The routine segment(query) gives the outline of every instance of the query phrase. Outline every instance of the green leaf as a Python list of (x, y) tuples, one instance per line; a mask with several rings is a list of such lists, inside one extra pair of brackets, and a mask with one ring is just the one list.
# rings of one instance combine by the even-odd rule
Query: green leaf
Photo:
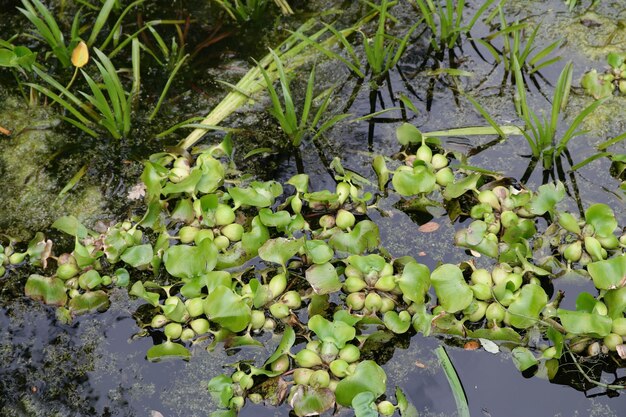
[(61, 279), (33, 274), (29, 276), (25, 285), (25, 294), (31, 298), (42, 301), (46, 304), (60, 306), (64, 306), (67, 300), (66, 289), (64, 283)]
[(274, 227), (280, 229), (284, 228), (290, 224), (291, 220), (291, 216), (289, 212), (282, 210), (275, 213), (269, 208), (264, 208), (259, 211), (259, 217), (261, 221), (265, 226), (270, 227)]
[(395, 395), (397, 402), (397, 406), (400, 412), (401, 417), (418, 417), (418, 412), (414, 405), (407, 400), (406, 396), (400, 387), (396, 387)]
[(305, 275), (307, 280), (316, 294), (330, 294), (338, 291), (341, 289), (342, 285), (335, 268), (330, 262), (318, 265), (313, 265), (306, 270)]
[(370, 220), (362, 220), (356, 224), (352, 231), (347, 233), (341, 232), (336, 233), (329, 239), (329, 245), (338, 251), (351, 253), (354, 254), (359, 254), (369, 250), (375, 250), (380, 244), (380, 240), (378, 226)]
[(262, 190), (258, 190), (254, 188), (245, 188), (233, 187), (228, 189), (228, 192), (231, 196), (238, 206), (244, 205), (258, 207), (268, 207), (273, 204), (274, 199), (271, 194)]
[(405, 145), (418, 143), (422, 143), (422, 135), (420, 131), (414, 126), (408, 123), (404, 123), (396, 129), (396, 136), (398, 141), (401, 145)]
[(230, 400), (233, 396), (233, 389), (232, 387), (233, 381), (228, 375), (221, 374), (211, 379), (208, 384), (208, 390), (212, 398), (217, 402), (218, 406), (223, 407), (229, 407)]
[(603, 289), (607, 290), (619, 287), (623, 285), (623, 280), (626, 275), (626, 253), (609, 259), (591, 263), (587, 265), (587, 269), (593, 280), (595, 287), (599, 289)]
[(296, 338), (295, 333), (292, 327), (286, 326), (280, 342), (274, 353), (265, 361), (264, 365), (269, 365), (275, 361), (281, 356), (290, 352), (290, 350), (294, 343)]
[(444, 188), (443, 195), (445, 200), (452, 200), (457, 198), (461, 196), (470, 190), (477, 190), (477, 185), (483, 174), (477, 173), (472, 173), (467, 176), (448, 185)]
[(234, 293), (231, 289), (224, 286), (219, 286), (208, 295), (204, 302), (204, 311), (208, 319), (233, 332), (238, 332), (244, 330), (250, 322), (251, 316), (251, 312), (250, 308), (240, 296)]
[(436, 352), (438, 357), (452, 391), (456, 404), (459, 417), (470, 417), (469, 409), (467, 403), (467, 399), (464, 391), (455, 369), (444, 347), (440, 345), (436, 350)]
[(173, 246), (165, 251), (163, 258), (167, 272), (174, 277), (188, 279), (205, 274), (210, 271), (216, 266), (218, 250), (210, 239), (203, 239), (198, 246), (179, 245)]
[(596, 236), (602, 237), (606, 237), (613, 234), (614, 230), (617, 228), (618, 224), (613, 211), (608, 205), (600, 203), (591, 205), (586, 211), (585, 216), (586, 223), (592, 225), (594, 228)]
[(401, 196), (410, 196), (422, 193), (431, 193), (436, 187), (436, 179), (434, 174), (431, 169), (424, 165), (416, 165), (412, 170), (405, 167), (401, 167), (395, 171), (392, 180), (393, 187)]
[(335, 401), (333, 393), (329, 388), (315, 388), (301, 385), (297, 385), (293, 390), (289, 398), (289, 403), (292, 407), (294, 413), (298, 416), (308, 416), (320, 414), (332, 408)]
[(575, 334), (586, 335), (597, 337), (604, 337), (611, 332), (612, 324), (612, 319), (609, 317), (597, 314), (584, 312), (572, 311), (562, 309), (558, 309), (557, 312), (562, 325), (567, 332)]
[(346, 343), (352, 340), (356, 337), (356, 329), (343, 321), (335, 321), (331, 322), (319, 315), (311, 317), (308, 323), (309, 329), (314, 332), (321, 341), (333, 343), (336, 347), (340, 349), (344, 347)]
[(592, 96), (596, 99), (600, 99), (606, 97), (610, 97), (615, 89), (615, 85), (611, 82), (605, 79), (603, 75), (599, 75), (595, 69), (594, 69), (586, 73), (585, 73), (581, 80), (581, 85), (584, 89), (586, 93)]
[(386, 165), (384, 157), (381, 155), (377, 155), (373, 161), (373, 167), (376, 174), (378, 178), (378, 182), (379, 190), (382, 191), (385, 189), (385, 186), (389, 180), (390, 172)]
[(52, 227), (65, 233), (81, 239), (87, 237), (88, 233), (88, 229), (80, 223), (76, 217), (72, 216), (63, 216), (55, 221), (52, 225)]
[(280, 237), (279, 238), (267, 240), (258, 250), (258, 254), (260, 258), (267, 262), (272, 262), (280, 264), (285, 269), (286, 262), (297, 253), (302, 247), (304, 243), (304, 239), (302, 238), (293, 240)]
[(409, 262), (404, 268), (401, 277), (397, 280), (397, 284), (405, 297), (411, 301), (419, 304), (423, 303), (431, 285), (430, 275), (430, 271), (427, 266), (414, 262)]
[(96, 291), (88, 291), (83, 294), (80, 294), (72, 298), (69, 303), (69, 309), (75, 314), (81, 314), (93, 311), (103, 312), (107, 310), (110, 304), (109, 296), (102, 290)]
[(162, 360), (173, 359), (178, 359), (189, 360), (191, 356), (189, 350), (180, 344), (169, 341), (167, 341), (159, 345), (156, 345), (147, 350), (147, 359), (152, 362), (158, 362)]
[(537, 215), (542, 215), (548, 212), (552, 213), (557, 203), (561, 201), (565, 195), (565, 186), (559, 181), (555, 184), (545, 184), (539, 187), (537, 194), (533, 198), (530, 203), (530, 212)]
[(386, 327), (393, 332), (397, 334), (402, 334), (407, 332), (411, 325), (411, 315), (406, 311), (401, 311), (399, 314), (395, 311), (387, 311), (383, 317), (383, 321)]
[(436, 293), (439, 303), (447, 313), (455, 313), (464, 309), (470, 305), (473, 299), (473, 293), (471, 289), (464, 279), (462, 272), (458, 266), (448, 264), (444, 264), (435, 269), (431, 275), (431, 281)]
[(378, 417), (379, 415), (375, 403), (374, 404), (375, 399), (374, 394), (368, 391), (366, 392), (362, 392), (356, 395), (353, 399), (351, 405), (354, 411), (356, 417)]
[(130, 295), (133, 295), (143, 299), (153, 306), (155, 307), (159, 305), (159, 294), (152, 292), (148, 292), (141, 281), (137, 281), (131, 288), (129, 292)]
[(305, 243), (305, 247), (307, 256), (310, 261), (316, 264), (324, 264), (332, 260), (334, 256), (334, 252), (324, 241), (320, 240), (307, 240)]
[(116, 278), (115, 284), (119, 287), (127, 287), (129, 284), (130, 279), (130, 275), (128, 271), (124, 268), (118, 268), (115, 272), (114, 274)]
[(626, 286), (621, 288), (612, 290), (608, 290), (604, 295), (603, 300), (606, 305), (608, 309), (608, 316), (614, 319), (622, 317), (626, 309)]
[(512, 358), (515, 365), (520, 372), (522, 372), (538, 364), (539, 362), (531, 352), (527, 348), (518, 346), (512, 350)]
[(508, 307), (508, 311), (510, 315), (510, 324), (514, 327), (522, 329), (528, 328), (536, 324), (539, 318), (540, 313), (547, 303), (548, 299), (547, 295), (541, 286), (536, 284), (527, 284), (522, 287), (518, 296)]
[(374, 273), (378, 274), (382, 271), (386, 264), (386, 260), (381, 256), (377, 254), (371, 254), (369, 255), (352, 255), (346, 259), (347, 263), (355, 267), (365, 275), (370, 275), (368, 274)]
[(357, 364), (355, 371), (350, 375), (341, 380), (337, 385), (335, 393), (337, 403), (344, 406), (351, 406), (353, 398), (360, 393), (365, 392), (371, 392), (376, 399), (386, 391), (386, 385), (387, 377), (383, 369), (375, 362), (371, 360), (366, 360)]
[(147, 265), (151, 262), (154, 255), (152, 246), (149, 244), (144, 244), (142, 245), (134, 246), (129, 248), (125, 250), (121, 256), (121, 259), (126, 263), (130, 265), (135, 268), (142, 266)]

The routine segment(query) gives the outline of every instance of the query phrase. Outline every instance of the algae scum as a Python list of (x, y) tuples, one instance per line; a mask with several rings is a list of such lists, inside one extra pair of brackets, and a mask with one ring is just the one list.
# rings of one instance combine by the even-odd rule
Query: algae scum
[[(411, 1), (252, 1), (134, 2), (45, 2), (0, 0), (0, 165), (4, 196), (0, 220), (0, 416), (228, 416), (277, 415), (528, 416), (620, 416), (626, 414), (626, 285), (626, 201), (626, 97), (619, 91), (626, 50), (626, 5), (618, 1), (483, 2)], [(91, 55), (86, 66), (77, 52), (81, 38)], [(240, 102), (223, 112), (224, 95)], [(541, 129), (556, 130), (542, 146)], [(185, 136), (194, 129), (210, 127), (204, 134)]]

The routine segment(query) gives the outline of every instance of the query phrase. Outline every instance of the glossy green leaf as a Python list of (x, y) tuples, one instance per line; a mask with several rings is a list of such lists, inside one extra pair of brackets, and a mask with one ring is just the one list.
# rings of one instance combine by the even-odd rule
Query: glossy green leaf
[(353, 399), (351, 405), (356, 417), (378, 417), (379, 415), (376, 407), (374, 394), (368, 391), (357, 394)]
[(436, 349), (436, 353), (452, 391), (457, 407), (457, 412), (460, 417), (470, 417), (469, 409), (467, 403), (467, 399), (464, 391), (456, 371), (444, 347), (440, 346)]
[(545, 184), (539, 187), (538, 191), (531, 201), (529, 207), (531, 213), (538, 215), (542, 215), (548, 212), (553, 212), (557, 203), (563, 199), (565, 195), (565, 186), (559, 181), (555, 184)]
[(295, 332), (291, 326), (287, 326), (282, 336), (281, 340), (274, 353), (265, 361), (264, 365), (268, 365), (272, 363), (284, 354), (288, 354), (295, 341)]
[(331, 322), (319, 315), (311, 317), (308, 323), (309, 329), (314, 332), (321, 341), (332, 343), (340, 349), (344, 347), (346, 343), (354, 339), (356, 335), (356, 331), (355, 328), (342, 321), (335, 321)]
[(130, 275), (128, 271), (124, 268), (118, 268), (115, 272), (114, 274), (116, 279), (115, 281), (115, 285), (119, 287), (126, 287), (129, 285), (130, 279)]
[(457, 198), (464, 194), (470, 190), (477, 190), (477, 185), (483, 174), (477, 173), (471, 173), (465, 177), (456, 181), (453, 183), (446, 186), (443, 192), (444, 200), (452, 200)]
[(217, 260), (217, 249), (211, 240), (203, 239), (198, 246), (180, 245), (173, 246), (166, 250), (163, 257), (165, 266), (168, 273), (173, 276), (179, 278), (191, 278), (202, 275), (210, 271), (215, 267)]
[(387, 263), (385, 259), (381, 256), (377, 254), (370, 254), (368, 255), (355, 255), (349, 256), (346, 260), (347, 263), (355, 267), (365, 275), (369, 275), (371, 273), (380, 273), (383, 269)]
[(189, 360), (191, 356), (189, 350), (180, 344), (169, 341), (163, 343), (152, 347), (147, 351), (147, 359), (152, 362), (158, 362), (162, 360), (173, 359), (178, 359)]
[(52, 225), (52, 227), (65, 233), (81, 239), (87, 237), (88, 233), (88, 229), (80, 223), (76, 217), (72, 216), (63, 216), (56, 220)]
[(398, 286), (402, 292), (404, 297), (416, 303), (420, 304), (424, 302), (426, 294), (427, 294), (431, 284), (430, 275), (430, 271), (427, 266), (414, 262), (409, 262), (404, 268), (401, 276), (397, 281)]
[(231, 289), (224, 286), (219, 286), (207, 296), (204, 302), (204, 311), (208, 319), (233, 332), (238, 332), (244, 330), (250, 322), (251, 316), (251, 312), (250, 308), (240, 296), (234, 293)]
[(400, 387), (396, 387), (395, 395), (396, 397), (398, 410), (399, 410), (401, 417), (418, 417), (418, 413), (417, 410), (413, 404), (409, 402), (406, 396)]
[(278, 211), (274, 213), (271, 209), (265, 208), (260, 210), (259, 211), (259, 217), (261, 221), (265, 226), (270, 227), (274, 227), (280, 229), (284, 228), (289, 225), (291, 221), (291, 217), (290, 213), (284, 210)]
[(609, 317), (591, 313), (558, 309), (558, 316), (562, 325), (567, 332), (575, 334), (595, 336), (596, 337), (604, 337), (611, 332), (612, 324), (612, 319)]
[(392, 180), (393, 187), (401, 196), (410, 196), (423, 193), (431, 193), (436, 187), (436, 179), (434, 174), (426, 165), (417, 165), (412, 170), (405, 167), (402, 167), (395, 171)]
[(230, 400), (233, 396), (233, 389), (232, 387), (233, 381), (228, 375), (221, 374), (211, 379), (208, 384), (208, 390), (212, 398), (217, 402), (218, 406), (223, 407), (228, 407)]
[(624, 316), (623, 315), (626, 311), (626, 286), (618, 289), (610, 290), (605, 293), (603, 300), (607, 307), (608, 311), (608, 316), (614, 319)]
[(539, 362), (531, 352), (527, 348), (518, 346), (512, 350), (512, 358), (515, 365), (520, 372), (522, 372), (538, 364)]
[(154, 292), (150, 292), (146, 290), (142, 282), (138, 280), (131, 288), (129, 292), (130, 295), (133, 295), (143, 299), (153, 306), (155, 307), (159, 305), (159, 294)]
[(149, 244), (142, 244), (144, 245), (133, 246), (125, 250), (121, 256), (121, 259), (126, 263), (130, 265), (135, 268), (142, 266), (148, 265), (152, 260), (153, 256), (153, 247)]
[(320, 240), (306, 240), (305, 243), (306, 254), (310, 261), (316, 264), (324, 264), (332, 260), (334, 256), (334, 252), (324, 241)]
[(585, 217), (586, 223), (592, 225), (594, 228), (596, 236), (601, 237), (605, 237), (613, 234), (614, 230), (617, 228), (618, 224), (613, 211), (607, 204), (597, 203), (589, 207), (585, 212)]
[(386, 327), (393, 332), (397, 334), (402, 334), (407, 332), (411, 325), (411, 315), (406, 311), (402, 311), (398, 313), (392, 310), (385, 313), (383, 317), (383, 321)]
[(404, 123), (396, 129), (396, 136), (398, 141), (401, 145), (416, 144), (422, 142), (422, 135), (420, 131), (415, 126), (408, 123)]
[(376, 174), (378, 178), (378, 182), (379, 190), (382, 191), (386, 188), (385, 187), (389, 180), (390, 172), (386, 165), (384, 157), (378, 154), (373, 161), (373, 167)]
[(503, 341), (520, 342), (522, 336), (513, 329), (509, 327), (496, 327), (498, 328), (487, 329), (489, 328), (473, 330), (469, 330), (467, 333), (467, 337), (476, 338), (482, 338), (494, 341)]
[(316, 294), (329, 294), (341, 290), (342, 284), (335, 268), (330, 262), (318, 265), (313, 265), (306, 270), (305, 275), (307, 280)]
[(337, 403), (344, 406), (350, 406), (355, 396), (363, 392), (371, 392), (376, 399), (386, 391), (386, 387), (387, 377), (383, 369), (375, 362), (371, 360), (366, 360), (357, 364), (355, 371), (350, 375), (341, 380), (337, 385), (335, 393)]
[(376, 249), (380, 244), (379, 230), (377, 225), (371, 221), (367, 220), (362, 220), (355, 225), (351, 232), (339, 232), (334, 234), (329, 241), (329, 245), (338, 251), (355, 254), (359, 254), (371, 250)]
[(28, 278), (24, 289), (27, 296), (36, 300), (40, 300), (47, 304), (51, 305), (64, 306), (67, 300), (66, 289), (64, 283), (61, 279), (32, 274)]
[(109, 296), (102, 290), (96, 291), (88, 291), (72, 298), (69, 303), (69, 309), (75, 314), (81, 314), (93, 311), (103, 312), (107, 310), (110, 304)]
[(258, 254), (260, 258), (267, 262), (273, 262), (279, 264), (285, 268), (287, 261), (297, 253), (302, 247), (304, 243), (304, 238), (296, 239), (288, 239), (280, 237), (279, 238), (267, 240), (258, 250)]
[(547, 295), (541, 286), (536, 284), (527, 284), (522, 287), (518, 296), (508, 307), (508, 311), (510, 315), (510, 324), (515, 328), (525, 329), (536, 324), (540, 313), (547, 303), (548, 299)]
[(623, 285), (623, 280), (626, 275), (626, 253), (609, 259), (591, 263), (587, 265), (587, 269), (593, 280), (595, 287), (599, 289), (611, 289), (619, 287)]
[(462, 272), (459, 267), (449, 264), (444, 264), (435, 269), (431, 275), (431, 281), (436, 293), (439, 303), (447, 313), (454, 313), (462, 310), (470, 305), (474, 297), (471, 289), (464, 279)]

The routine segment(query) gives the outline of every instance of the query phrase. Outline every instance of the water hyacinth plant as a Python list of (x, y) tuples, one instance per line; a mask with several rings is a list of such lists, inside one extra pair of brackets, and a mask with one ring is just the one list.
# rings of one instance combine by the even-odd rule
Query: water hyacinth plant
[[(626, 331), (622, 290), (616, 286), (626, 270), (626, 236), (615, 236), (618, 223), (610, 207), (601, 204), (588, 207), (584, 222), (556, 207), (564, 195), (562, 185), (544, 185), (536, 192), (500, 186), (484, 187), (495, 179), (489, 174), (460, 170), (451, 171), (446, 183), (437, 182), (440, 171), (449, 170), (447, 157), (416, 131), (405, 126), (398, 135), (413, 169), (375, 170), (386, 179), (379, 182), (384, 189), (389, 182), (403, 197), (438, 193), (448, 206), (459, 204), (475, 221), (459, 233), (456, 244), (499, 259), (491, 270), (476, 267), (473, 262), (440, 265), (433, 270), (409, 257), (394, 259), (381, 250), (378, 226), (365, 216), (373, 198), (348, 179), (343, 169), (335, 162), (337, 189), (311, 192), (307, 174), (298, 174), (286, 182), (294, 189), (288, 196), (280, 182), (248, 180), (234, 183), (228, 179), (236, 175), (225, 156), (233, 153), (229, 141), (205, 149), (194, 157), (169, 153), (154, 154), (147, 163), (142, 177), (146, 190), (147, 213), (95, 233), (70, 216), (59, 219), (53, 226), (76, 239), (72, 252), (53, 257), (54, 244), (40, 233), (23, 253), (4, 247), (3, 265), (16, 265), (26, 260), (44, 269), (28, 278), (25, 289), (28, 296), (59, 307), (59, 316), (69, 321), (73, 315), (108, 309), (111, 288), (130, 287), (129, 293), (152, 306), (152, 315), (141, 318), (141, 327), (162, 333), (165, 341), (148, 349), (148, 360), (190, 359), (190, 346), (210, 339), (209, 350), (222, 343), (229, 347), (258, 346), (257, 335), (284, 329), (278, 347), (264, 363), (238, 362), (233, 373), (213, 377), (207, 387), (221, 411), (235, 413), (248, 402), (268, 401), (273, 394), (263, 390), (268, 380), (281, 381), (291, 386), (282, 398), (298, 416), (328, 411), (336, 405), (375, 410), (386, 416), (397, 409), (404, 413), (413, 409), (400, 390), (382, 400), (388, 388), (386, 373), (375, 360), (363, 359), (367, 339), (380, 337), (378, 331), (371, 332), (373, 324), (381, 331), (400, 335), (415, 332), (446, 334), (522, 344), (516, 348), (515, 363), (522, 372), (543, 361), (556, 360), (571, 350), (580, 354), (595, 343), (602, 343), (608, 352), (616, 352)], [(607, 290), (596, 297), (585, 294), (575, 310), (559, 309), (560, 297), (550, 300), (542, 282), (561, 264), (586, 270), (597, 288)], [(541, 241), (558, 246), (557, 256), (538, 265), (528, 241), (541, 235)], [(550, 344), (538, 356), (525, 346), (527, 332), (539, 330)], [(128, 278), (133, 268), (158, 274), (167, 273), (171, 280), (166, 286), (149, 279)], [(236, 268), (255, 258), (269, 267), (264, 273)], [(543, 235), (535, 226), (534, 217), (545, 216), (553, 221)], [(342, 305), (335, 309), (327, 301), (335, 294)], [(432, 184), (438, 185), (410, 188), (412, 182)], [(406, 182), (402, 177), (408, 172), (418, 180)], [(583, 243), (586, 256), (573, 253)], [(111, 265), (103, 271), (92, 268), (98, 264)], [(308, 314), (307, 326), (300, 322), (301, 314)]]

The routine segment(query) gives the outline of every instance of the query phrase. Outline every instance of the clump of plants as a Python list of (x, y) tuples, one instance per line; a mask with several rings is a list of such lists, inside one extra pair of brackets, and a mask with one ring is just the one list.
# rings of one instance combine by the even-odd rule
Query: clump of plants
[[(145, 214), (92, 231), (70, 216), (61, 218), (52, 226), (73, 238), (74, 247), (57, 256), (52, 242), (39, 233), (24, 250), (15, 250), (16, 243), (3, 247), (3, 261), (10, 269), (26, 261), (41, 269), (27, 278), (25, 294), (57, 307), (58, 317), (69, 322), (76, 315), (108, 309), (110, 291), (127, 286), (131, 295), (146, 302), (135, 314), (143, 334), (161, 334), (163, 341), (147, 350), (147, 360), (187, 359), (199, 348), (258, 346), (263, 333), (283, 333), (276, 351), (261, 364), (243, 360), (233, 365), (233, 371), (210, 379), (209, 390), (224, 413), (236, 413), (248, 401), (277, 405), (287, 402), (298, 416), (321, 413), (336, 406), (351, 407), (358, 413), (400, 414), (410, 416), (414, 409), (398, 389), (393, 402), (385, 396), (388, 386), (382, 364), (373, 360), (379, 340), (418, 331), (427, 334), (444, 334), (494, 342), (497, 349), (512, 349), (516, 364), (522, 372), (536, 366), (545, 367), (553, 377), (564, 354), (593, 356), (611, 352), (617, 361), (624, 360), (624, 289), (621, 283), (626, 267), (625, 238), (614, 235), (618, 224), (608, 206), (594, 205), (587, 210), (584, 223), (554, 208), (563, 196), (562, 185), (543, 185), (536, 193), (503, 186), (491, 187), (489, 174), (449, 168), (449, 156), (418, 130), (402, 125), (397, 135), (404, 147), (402, 164), (392, 172), (379, 157), (374, 164), (381, 188), (408, 198), (438, 194), (449, 208), (457, 204), (461, 214), (475, 219), (468, 227), (457, 232), (457, 245), (499, 259), (491, 270), (474, 266), (474, 261), (440, 265), (432, 270), (409, 256), (396, 258), (381, 247), (377, 225), (367, 218), (368, 208), (376, 206), (372, 193), (364, 191), (354, 175), (335, 160), (332, 165), (337, 183), (336, 189), (312, 191), (307, 174), (297, 174), (284, 184), (241, 176), (229, 160), (233, 150), (229, 138), (192, 156), (172, 153), (154, 154), (146, 164), (140, 189), (145, 195), (147, 207)], [(540, 240), (548, 241), (556, 254), (589, 275), (601, 293), (580, 295), (576, 310), (561, 309), (559, 293), (552, 300), (547, 279), (555, 275), (558, 264), (534, 261), (534, 249)], [(590, 263), (572, 261), (569, 247), (583, 241)], [(535, 222), (539, 215), (555, 221), (542, 236)], [(533, 333), (539, 331), (546, 342), (535, 347)], [(448, 181), (436, 181), (445, 171)]]
[(597, 99), (611, 96), (616, 91), (620, 94), (626, 94), (626, 53), (610, 52), (607, 57), (607, 63), (609, 67), (605, 72), (601, 73), (594, 69), (585, 73), (581, 80), (581, 85), (587, 93)]

